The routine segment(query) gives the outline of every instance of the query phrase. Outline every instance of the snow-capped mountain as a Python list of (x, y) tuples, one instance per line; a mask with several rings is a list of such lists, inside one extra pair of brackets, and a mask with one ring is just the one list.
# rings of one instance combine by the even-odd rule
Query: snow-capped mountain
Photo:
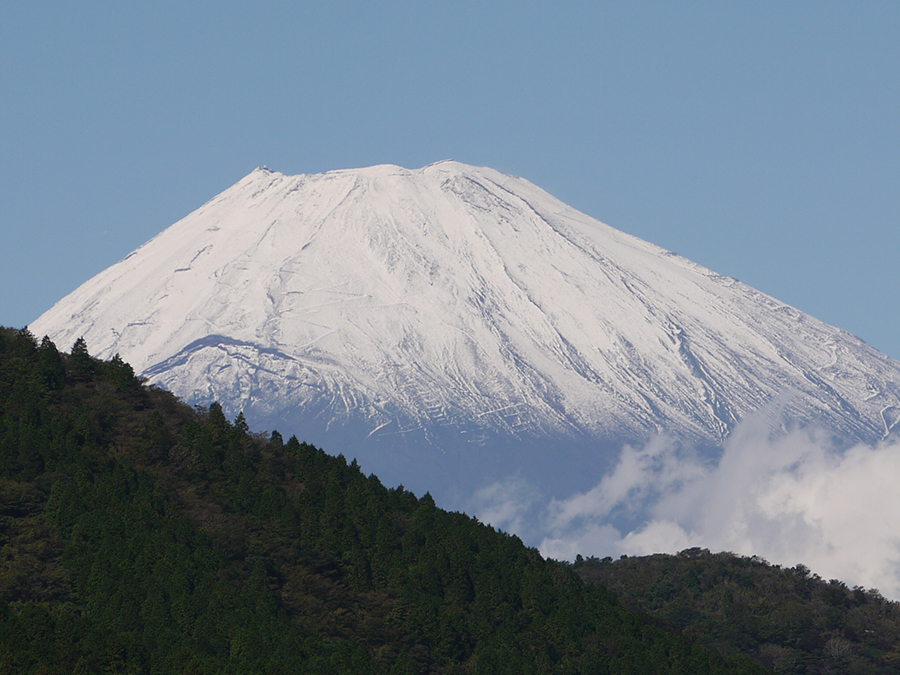
[(876, 440), (887, 435), (900, 418), (900, 365), (853, 337), (736, 281), (603, 224), (571, 208), (525, 180), (447, 160), (413, 171), (390, 165), (293, 177), (260, 168), (61, 300), (29, 327), (66, 348), (83, 335), (92, 354), (108, 359), (118, 353), (151, 381), (196, 404), (219, 400), (232, 416), (242, 409), (254, 429), (278, 429), (350, 457), (386, 479), (457, 502), (481, 484), (517, 470), (548, 493), (565, 493), (592, 481), (609, 462), (608, 447), (665, 432), (693, 443), (716, 446), (745, 415), (781, 399), (786, 423), (817, 423), (848, 440)]

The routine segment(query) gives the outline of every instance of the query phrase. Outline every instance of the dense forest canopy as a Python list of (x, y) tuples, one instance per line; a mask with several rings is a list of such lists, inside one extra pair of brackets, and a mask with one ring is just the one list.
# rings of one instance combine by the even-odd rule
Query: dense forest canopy
[(616, 560), (578, 557), (573, 567), (585, 582), (604, 585), (627, 607), (648, 613), (681, 629), (701, 643), (722, 653), (743, 653), (781, 673), (812, 674), (816, 673), (877, 674), (900, 673), (900, 604), (886, 600), (878, 591), (849, 586), (836, 579), (825, 581), (801, 564), (789, 569), (769, 564), (761, 559), (692, 548), (675, 555), (656, 555)]
[(186, 407), (165, 391), (145, 386), (123, 360), (98, 361), (80, 339), (66, 355), (47, 339), (38, 340), (26, 330), (1, 329), (0, 344), (0, 673), (485, 673), (765, 673), (750, 660), (709, 650), (670, 626), (624, 607), (603, 585), (584, 583), (572, 566), (545, 559), (518, 540), (462, 514), (438, 510), (429, 495), (416, 496), (400, 487), (390, 490), (356, 466), (297, 439), (251, 433), (241, 415), (229, 422), (216, 403), (205, 410)]

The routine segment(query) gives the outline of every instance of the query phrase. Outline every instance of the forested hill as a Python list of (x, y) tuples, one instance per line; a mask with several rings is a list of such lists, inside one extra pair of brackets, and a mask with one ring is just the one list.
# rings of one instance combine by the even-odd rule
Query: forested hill
[(648, 613), (682, 629), (703, 644), (724, 653), (743, 653), (773, 668), (777, 673), (804, 674), (900, 675), (900, 604), (886, 600), (877, 591), (849, 587), (838, 580), (825, 581), (801, 564), (787, 569), (760, 559), (693, 548), (674, 555), (624, 557), (618, 560), (578, 559), (573, 567), (586, 582), (602, 584), (617, 596), (625, 606)]
[(190, 409), (162, 390), (145, 387), (122, 360), (95, 361), (81, 340), (65, 355), (48, 340), (38, 341), (27, 331), (1, 329), (0, 342), (0, 673), (509, 673), (691, 673), (757, 673), (766, 671), (743, 658), (725, 658), (655, 621), (621, 606), (601, 585), (584, 584), (571, 567), (545, 559), (519, 541), (463, 515), (439, 510), (428, 495), (419, 498), (403, 489), (387, 489), (355, 466), (298, 440), (251, 434), (241, 417), (230, 423), (216, 404), (205, 410)]

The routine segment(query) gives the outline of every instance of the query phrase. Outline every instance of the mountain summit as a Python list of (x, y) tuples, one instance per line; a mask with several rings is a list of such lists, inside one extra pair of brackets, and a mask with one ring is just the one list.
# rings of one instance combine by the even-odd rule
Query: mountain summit
[(580, 213), (523, 179), (446, 160), (414, 171), (390, 165), (291, 177), (261, 167), (70, 294), (32, 324), (31, 331), (66, 347), (82, 336), (93, 354), (107, 359), (118, 353), (151, 381), (198, 405), (218, 400), (231, 415), (242, 410), (252, 427), (282, 430), (351, 457), (386, 480), (458, 500), (479, 486), (518, 471), (545, 491), (560, 495), (595, 479), (611, 458), (606, 449), (663, 432), (699, 445), (717, 446), (744, 416), (781, 399), (786, 423), (819, 424), (845, 439), (874, 441), (888, 435), (900, 416), (900, 365), (853, 337), (755, 290)]

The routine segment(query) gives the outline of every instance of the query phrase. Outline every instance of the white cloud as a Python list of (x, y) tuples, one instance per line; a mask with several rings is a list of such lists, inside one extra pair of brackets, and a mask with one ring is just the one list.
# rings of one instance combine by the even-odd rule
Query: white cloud
[(642, 448), (624, 447), (616, 466), (594, 488), (540, 508), (535, 495), (521, 482), (493, 488), (493, 513), (499, 520), (483, 519), (521, 534), (526, 540), (539, 541), (542, 554), (571, 560), (576, 554), (604, 556), (633, 555), (677, 551), (694, 546), (760, 556), (772, 562), (792, 566), (801, 562), (823, 577), (880, 590), (887, 597), (900, 599), (900, 440), (872, 446), (860, 445), (838, 452), (829, 438), (817, 430), (794, 430), (772, 438), (770, 421), (761, 416), (744, 421), (731, 437), (717, 462), (708, 462), (661, 436)]

